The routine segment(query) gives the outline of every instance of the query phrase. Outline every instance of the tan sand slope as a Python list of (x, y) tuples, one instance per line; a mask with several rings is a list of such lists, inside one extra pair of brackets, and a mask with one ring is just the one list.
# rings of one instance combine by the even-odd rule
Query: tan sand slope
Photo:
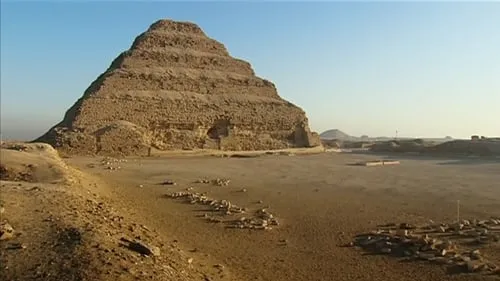
[(68, 166), (60, 159), (56, 150), (48, 144), (40, 143), (33, 143), (29, 144), (21, 143), (6, 143), (1, 145), (0, 162), (0, 180), (36, 182), (53, 183), (69, 181), (71, 178)]
[[(107, 197), (107, 187), (92, 177), (66, 165), (53, 148), (48, 145), (14, 143), (2, 144), (1, 156), (2, 172), (0, 207), (0, 279), (24, 281), (33, 280), (58, 281), (141, 280), (203, 280), (208, 275), (220, 277), (216, 280), (231, 280), (230, 270), (225, 270), (225, 276), (220, 276), (218, 268), (210, 267), (203, 269), (190, 265), (192, 255), (167, 242), (168, 233), (160, 234), (133, 215), (129, 205), (114, 204), (113, 198)], [(205, 262), (217, 264), (217, 261), (205, 259)], [(202, 256), (197, 261), (204, 261)]]

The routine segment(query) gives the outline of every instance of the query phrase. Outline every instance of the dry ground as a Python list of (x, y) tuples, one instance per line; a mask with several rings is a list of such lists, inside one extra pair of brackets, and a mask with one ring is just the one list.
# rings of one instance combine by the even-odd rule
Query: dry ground
[[(462, 217), (482, 219), (500, 215), (500, 163), (493, 161), (486, 162), (472, 159), (412, 158), (400, 159), (401, 165), (378, 167), (364, 167), (347, 165), (359, 161), (380, 158), (380, 156), (354, 154), (322, 153), (324, 154), (291, 156), (269, 155), (252, 158), (186, 157), (171, 155), (167, 157), (129, 158), (127, 162), (112, 163), (108, 166), (121, 166), (116, 170), (109, 170), (101, 164), (101, 159), (80, 157), (65, 159), (68, 163), (98, 177), (107, 188), (104, 196), (109, 204), (122, 211), (124, 216), (141, 222), (157, 232), (166, 244), (175, 244), (193, 260), (191, 266), (205, 272), (200, 280), (434, 280), (498, 280), (498, 276), (459, 274), (447, 271), (446, 267), (422, 262), (403, 262), (393, 257), (365, 255), (360, 249), (339, 247), (352, 239), (355, 234), (375, 228), (378, 224), (392, 222), (422, 223), (430, 220), (452, 222), (456, 216), (456, 201), (460, 200)], [(201, 216), (209, 211), (206, 206), (183, 204), (164, 195), (172, 192), (185, 190), (190, 187), (195, 192), (206, 192), (211, 198), (224, 199), (252, 210), (267, 206), (279, 218), (281, 225), (269, 231), (226, 229), (223, 224), (209, 223)], [(480, 249), (485, 256), (496, 263), (500, 263), (500, 248), (497, 243)], [(226, 186), (192, 183), (199, 178), (228, 178), (232, 181)], [(165, 180), (175, 181), (178, 185), (160, 185)], [(104, 192), (97, 188), (95, 192)]]
[[(50, 146), (38, 144), (25, 144), (7, 149), (2, 143), (0, 169), (0, 268), (0, 280), (13, 281), (41, 280), (48, 281), (145, 280), (203, 280), (207, 274), (216, 274), (219, 270), (215, 268), (200, 269), (189, 264), (189, 258), (167, 235), (147, 226), (144, 219), (133, 216), (133, 206), (125, 204), (114, 204), (109, 195), (109, 188), (98, 179), (67, 166)], [(145, 255), (129, 248), (123, 238), (139, 241), (155, 251), (155, 255)]]

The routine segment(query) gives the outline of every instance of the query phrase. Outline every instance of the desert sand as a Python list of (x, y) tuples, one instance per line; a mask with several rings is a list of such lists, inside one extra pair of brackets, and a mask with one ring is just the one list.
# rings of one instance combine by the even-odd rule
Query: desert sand
[[(487, 218), (500, 213), (500, 191), (498, 190), (500, 163), (463, 162), (459, 160), (446, 160), (406, 159), (402, 165), (380, 168), (353, 167), (346, 164), (374, 158), (369, 156), (341, 154), (321, 154), (304, 156), (265, 156), (251, 159), (203, 158), (132, 159), (120, 164), (121, 169), (114, 171), (86, 169), (102, 177), (113, 189), (115, 197), (131, 205), (137, 213), (150, 218), (148, 224), (182, 242), (186, 248), (209, 254), (231, 269), (235, 280), (416, 280), (472, 280), (470, 275), (447, 275), (443, 268), (416, 263), (408, 264), (382, 257), (365, 256), (355, 249), (338, 247), (350, 240), (356, 234), (373, 229), (379, 224), (391, 222), (425, 223), (429, 220), (440, 221), (453, 221), (456, 216), (456, 200), (460, 200), (461, 216), (466, 217)], [(167, 193), (184, 190), (190, 187), (199, 192), (206, 192), (213, 198), (225, 199), (251, 209), (267, 207), (280, 219), (281, 225), (272, 230), (263, 232), (244, 230), (227, 229), (220, 225), (207, 223), (200, 215), (207, 213), (206, 208), (181, 203), (163, 196)], [(200, 178), (227, 178), (231, 180), (228, 186), (216, 186), (193, 183)], [(494, 260), (500, 261), (497, 246), (480, 250)], [(71, 159), (70, 163), (84, 168), (95, 159)], [(159, 185), (166, 179), (174, 181), (177, 185)]]
[[(2, 241), (2, 275), (9, 280), (498, 280), (498, 274), (467, 273), (454, 267), (423, 261), (406, 261), (398, 257), (370, 254), (357, 247), (344, 247), (358, 234), (377, 229), (377, 225), (391, 223), (428, 224), (429, 220), (452, 223), (457, 217), (457, 200), (460, 200), (460, 216), (464, 219), (487, 219), (500, 214), (500, 165), (499, 161), (468, 158), (428, 158), (413, 156), (398, 159), (399, 165), (373, 166), (357, 166), (351, 164), (385, 158), (381, 154), (329, 153), (306, 154), (297, 152), (271, 154), (255, 153), (250, 157), (222, 157), (218, 155), (188, 155), (178, 154), (147, 157), (110, 158), (77, 156), (58, 160), (51, 165), (50, 176), (2, 181), (2, 221), (9, 223), (15, 231), (14, 238)], [(246, 209), (247, 213), (218, 216), (206, 205), (190, 204), (168, 196), (176, 192), (206, 193), (209, 198), (225, 200)], [(252, 217), (253, 211), (264, 208), (273, 214), (280, 224), (267, 230), (229, 228), (229, 222), (242, 216)], [(40, 153), (41, 148), (21, 151), (2, 151), (2, 165), (10, 167), (24, 159), (33, 164), (38, 175), (48, 169), (32, 159), (41, 155), (57, 159), (48, 147), (49, 153)], [(500, 263), (500, 244), (494, 242), (481, 245), (461, 243), (461, 249), (479, 249), (483, 258), (494, 264)], [(162, 254), (141, 255), (123, 246), (123, 239), (139, 239)], [(220, 223), (212, 222), (206, 217), (222, 219)]]

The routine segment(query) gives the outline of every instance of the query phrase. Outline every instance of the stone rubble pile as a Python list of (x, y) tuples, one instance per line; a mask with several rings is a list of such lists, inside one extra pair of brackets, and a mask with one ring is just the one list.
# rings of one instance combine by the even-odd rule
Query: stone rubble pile
[(110, 165), (112, 163), (118, 163), (127, 162), (127, 160), (125, 159), (119, 159), (111, 157), (104, 157), (101, 161), (102, 164)]
[(211, 207), (215, 211), (221, 212), (226, 215), (230, 215), (234, 213), (245, 213), (245, 209), (233, 204), (229, 201), (225, 200), (220, 200), (212, 199), (208, 197), (204, 194), (188, 192), (186, 190), (181, 192), (177, 192), (167, 195), (168, 197), (178, 199), (183, 199), (187, 202), (194, 204), (198, 204), (207, 205)]
[(195, 183), (204, 183), (206, 184), (210, 183), (210, 180), (206, 179), (199, 179), (194, 182)]
[[(209, 198), (204, 194), (188, 192), (189, 191), (181, 191), (166, 195), (167, 197), (175, 199), (181, 199), (192, 204), (198, 204), (210, 206), (213, 211), (218, 212), (223, 216), (227, 216), (237, 214), (247, 214), (248, 210), (231, 203), (229, 200), (218, 200)], [(272, 226), (278, 226), (279, 224), (277, 219), (266, 209), (258, 209), (253, 216), (245, 217), (244, 216), (234, 220), (227, 221), (228, 225), (228, 228), (248, 229), (267, 230), (272, 229)], [(219, 223), (224, 221), (219, 218), (204, 214), (204, 218), (211, 222)]]
[(239, 219), (231, 222), (229, 226), (231, 228), (247, 229), (270, 230), (272, 229), (272, 226), (278, 226), (279, 224), (277, 220), (274, 216), (265, 209), (261, 209), (256, 212), (255, 218), (250, 218), (242, 217)]
[(212, 179), (212, 183), (213, 185), (222, 186), (228, 186), (230, 181), (229, 179), (222, 179), (218, 178), (213, 180)]
[(479, 272), (496, 274), (500, 274), (500, 267), (486, 260), (482, 255), (478, 249), (471, 250), (459, 249), (459, 244), (450, 239), (456, 239), (460, 240), (469, 239), (474, 244), (495, 243), (499, 241), (500, 231), (500, 219), (496, 218), (486, 220), (463, 220), (459, 223), (449, 224), (438, 224), (432, 223), (422, 227), (417, 227), (404, 223), (397, 226), (393, 224), (386, 225), (370, 233), (358, 235), (348, 246), (357, 246), (371, 252), (419, 260), (424, 260), (440, 264), (460, 267), (467, 272)]
[(212, 183), (213, 185), (222, 186), (228, 186), (230, 182), (230, 179), (221, 178), (217, 178), (212, 180), (204, 179), (199, 179), (194, 182), (197, 183), (203, 183), (207, 184)]
[(118, 159), (111, 157), (104, 157), (100, 162), (102, 166), (106, 166), (105, 170), (106, 169), (111, 170), (116, 170), (121, 169), (121, 167), (116, 165), (118, 164), (117, 163), (127, 162), (127, 160), (125, 159)]
[(0, 241), (4, 240), (8, 240), (13, 238), (14, 236), (14, 230), (12, 226), (8, 223), (5, 221), (0, 223)]

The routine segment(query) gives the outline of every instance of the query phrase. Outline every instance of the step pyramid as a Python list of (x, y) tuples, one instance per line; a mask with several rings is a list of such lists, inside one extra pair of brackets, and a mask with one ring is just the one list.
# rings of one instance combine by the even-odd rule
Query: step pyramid
[(102, 154), (142, 155), (152, 148), (161, 150), (179, 150), (208, 149), (231, 150), (262, 150), (317, 146), (321, 144), (317, 134), (310, 131), (306, 114), (301, 108), (281, 98), (272, 82), (256, 76), (250, 63), (231, 56), (223, 44), (208, 37), (200, 27), (193, 23), (159, 19), (135, 39), (130, 49), (122, 53), (111, 63), (110, 67), (91, 84), (80, 99), (67, 111), (62, 121), (53, 127), (36, 141), (46, 142), (69, 154), (90, 155)]

